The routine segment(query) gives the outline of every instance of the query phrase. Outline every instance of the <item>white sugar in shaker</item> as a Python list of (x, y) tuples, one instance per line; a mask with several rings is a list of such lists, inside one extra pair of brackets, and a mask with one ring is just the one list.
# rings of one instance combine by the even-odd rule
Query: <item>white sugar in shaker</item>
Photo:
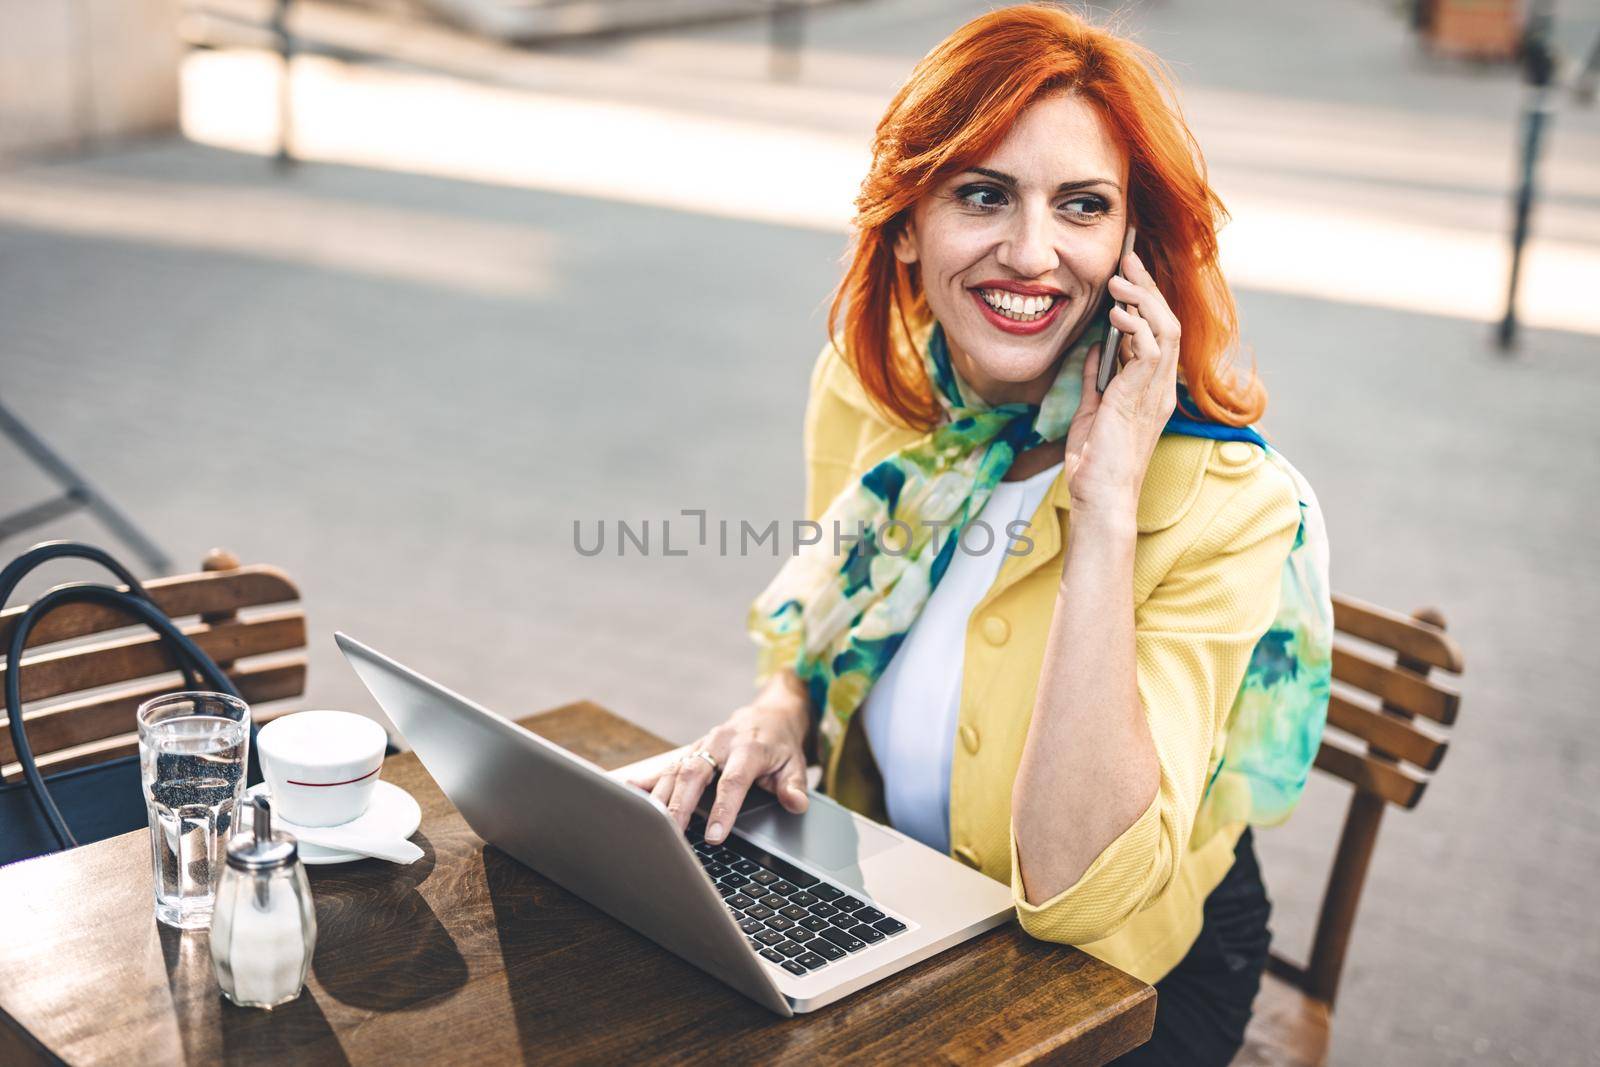
[(227, 847), (227, 863), (218, 884), (210, 931), (210, 944), (215, 975), (224, 995), (240, 1006), (270, 1008), (293, 1001), (302, 991), (316, 941), (316, 921), (309, 884), (299, 857), (296, 839), (283, 831), (272, 831), (270, 806), (266, 796), (252, 799), (253, 826), (237, 834)]

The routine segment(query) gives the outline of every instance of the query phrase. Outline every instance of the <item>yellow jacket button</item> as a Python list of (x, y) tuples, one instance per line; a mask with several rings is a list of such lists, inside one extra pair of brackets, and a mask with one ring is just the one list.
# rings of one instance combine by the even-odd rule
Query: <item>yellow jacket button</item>
[(974, 869), (981, 869), (981, 859), (978, 851), (968, 845), (959, 845), (953, 851), (954, 856)]
[(1255, 450), (1254, 446), (1244, 441), (1227, 441), (1221, 443), (1218, 448), (1218, 455), (1222, 462), (1230, 466), (1242, 467), (1248, 464), (1253, 459)]
[(959, 732), (963, 746), (970, 753), (975, 754), (979, 749), (979, 735), (977, 729), (969, 724), (963, 724), (960, 728)]
[(984, 637), (990, 644), (998, 646), (1004, 644), (1009, 637), (1010, 629), (1009, 625), (1005, 619), (998, 616), (990, 616), (982, 623), (982, 630)]

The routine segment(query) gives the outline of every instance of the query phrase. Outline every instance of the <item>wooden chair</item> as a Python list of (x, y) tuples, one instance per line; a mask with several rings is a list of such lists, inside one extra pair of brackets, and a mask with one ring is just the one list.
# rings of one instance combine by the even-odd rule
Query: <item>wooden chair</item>
[[(180, 677), (157, 636), (142, 628), (118, 637), (114, 632), (128, 628), (124, 616), (97, 605), (73, 604), (52, 613), (33, 630), (21, 664), (24, 722), (42, 774), (48, 774), (137, 752), (134, 711), (142, 701), (180, 687)], [(216, 548), (204, 559), (203, 572), (155, 579), (143, 584), (154, 599), (236, 683), (259, 724), (290, 709), (261, 707), (302, 695), (307, 673), (305, 620), (296, 586), (281, 571), (269, 566), (242, 566), (231, 553)], [(15, 780), (22, 773), (0, 710), (0, 779)], [(0, 647), (7, 645), (25, 604), (0, 612)], [(10, 664), (0, 667), (0, 681)]]
[(1459, 675), (1463, 668), (1462, 650), (1445, 632), (1444, 618), (1435, 609), (1418, 610), (1411, 618), (1337, 595), (1334, 599), (1336, 634), (1328, 725), (1314, 766), (1354, 786), (1319, 916), (1309, 963), (1302, 967), (1273, 952), (1259, 993), (1245, 1045), (1234, 1062), (1239, 1065), (1285, 1067), (1323, 1064), (1327, 1056), (1333, 1007), (1362, 889), (1386, 804), (1415, 808), (1448, 746), (1441, 728), (1455, 723), (1461, 698), (1456, 687), (1432, 675), (1435, 670)]

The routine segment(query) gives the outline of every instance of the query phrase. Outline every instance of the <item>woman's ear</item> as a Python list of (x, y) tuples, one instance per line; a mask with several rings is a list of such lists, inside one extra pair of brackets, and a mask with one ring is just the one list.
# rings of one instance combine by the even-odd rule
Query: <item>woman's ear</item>
[(894, 253), (898, 261), (907, 265), (918, 263), (919, 255), (914, 228), (914, 222), (908, 218), (895, 236), (894, 243)]

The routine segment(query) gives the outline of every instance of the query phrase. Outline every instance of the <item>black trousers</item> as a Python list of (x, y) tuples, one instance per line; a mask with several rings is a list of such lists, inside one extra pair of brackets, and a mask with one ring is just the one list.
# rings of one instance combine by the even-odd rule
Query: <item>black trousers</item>
[(1113, 1062), (1124, 1067), (1153, 1067), (1158, 1064), (1197, 1067), (1228, 1064), (1241, 1046), (1267, 958), (1270, 935), (1268, 924), (1270, 907), (1253, 846), (1252, 832), (1247, 828), (1236, 845), (1234, 865), (1205, 901), (1203, 927), (1190, 951), (1171, 972), (1155, 984), (1158, 999), (1152, 1040)]

